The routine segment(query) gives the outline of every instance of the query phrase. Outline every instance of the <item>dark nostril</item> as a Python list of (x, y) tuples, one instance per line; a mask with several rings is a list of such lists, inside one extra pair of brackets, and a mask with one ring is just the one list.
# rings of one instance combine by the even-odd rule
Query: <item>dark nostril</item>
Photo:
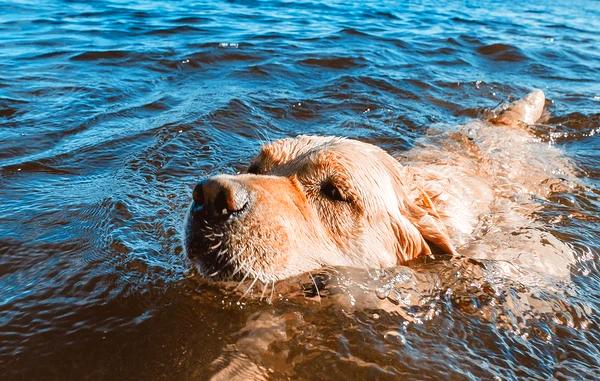
[(205, 201), (203, 187), (203, 183), (205, 182), (200, 182), (195, 186), (193, 190), (192, 197), (197, 206), (204, 205)]
[(249, 193), (243, 185), (236, 181), (226, 177), (214, 177), (199, 182), (195, 187), (192, 194), (196, 212), (202, 213), (206, 217), (226, 217), (234, 213), (243, 210), (249, 199)]
[(233, 212), (232, 207), (228, 202), (228, 194), (226, 190), (221, 190), (216, 196), (213, 202), (213, 213), (217, 216), (225, 216)]

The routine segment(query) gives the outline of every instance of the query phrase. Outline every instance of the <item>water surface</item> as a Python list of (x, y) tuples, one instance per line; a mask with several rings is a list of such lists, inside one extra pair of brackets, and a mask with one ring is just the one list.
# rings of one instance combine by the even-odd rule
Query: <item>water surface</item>
[[(278, 323), (268, 351), (255, 353), (248, 361), (270, 370), (272, 379), (545, 379), (600, 378), (600, 273), (599, 269), (600, 103), (600, 12), (596, 1), (523, 3), (463, 2), (447, 5), (428, 1), (402, 5), (340, 2), (231, 1), (190, 4), (186, 2), (150, 2), (0, 1), (0, 356), (3, 379), (115, 379), (184, 380), (209, 378), (238, 356), (239, 345), (257, 333), (248, 328), (263, 320)], [(204, 282), (192, 271), (181, 246), (183, 220), (193, 184), (206, 175), (243, 169), (263, 141), (302, 133), (343, 135), (377, 144), (399, 156), (431, 127), (448, 128), (465, 122), (504, 101), (524, 94), (533, 87), (544, 89), (549, 99), (550, 119), (535, 131), (542, 140), (559, 147), (580, 167), (583, 186), (544, 198), (539, 218), (551, 233), (573, 247), (577, 258), (569, 283), (531, 290), (514, 280), (491, 280), (481, 275), (476, 264), (447, 260), (419, 263), (391, 274), (371, 273), (342, 276), (340, 298), (316, 294), (304, 278), (291, 282), (289, 291), (276, 292), (271, 303), (251, 297), (239, 302), (237, 293)], [(362, 292), (356, 284), (365, 278), (377, 288), (396, 276), (394, 311), (369, 302), (345, 303)], [(543, 301), (544, 310), (533, 306), (525, 299)]]

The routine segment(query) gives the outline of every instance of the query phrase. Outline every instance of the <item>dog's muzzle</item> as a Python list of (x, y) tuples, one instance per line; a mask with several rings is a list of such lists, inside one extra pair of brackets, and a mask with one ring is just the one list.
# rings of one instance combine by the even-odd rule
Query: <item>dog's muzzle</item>
[(196, 185), (192, 193), (193, 200), (189, 212), (186, 229), (185, 243), (188, 256), (196, 263), (200, 265), (202, 272), (209, 276), (219, 273), (223, 274), (232, 270), (227, 251), (225, 234), (231, 224), (247, 210), (251, 200), (250, 193), (247, 188), (232, 176), (220, 175), (203, 180)]

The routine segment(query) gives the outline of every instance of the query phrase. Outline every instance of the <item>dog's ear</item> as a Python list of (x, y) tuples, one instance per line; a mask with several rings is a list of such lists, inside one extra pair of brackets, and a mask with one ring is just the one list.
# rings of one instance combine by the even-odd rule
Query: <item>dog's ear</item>
[(444, 225), (435, 205), (429, 194), (421, 189), (419, 197), (408, 204), (410, 219), (428, 245), (431, 252), (439, 252), (447, 254), (455, 255), (456, 251), (451, 241), (446, 228)]
[(404, 167), (394, 159), (386, 156), (381, 161), (387, 168), (388, 173), (393, 177), (394, 191), (398, 200), (398, 215), (394, 214), (392, 218), (393, 229), (396, 240), (396, 254), (401, 261), (405, 262), (420, 256), (438, 253), (456, 254), (448, 233), (442, 221), (443, 216), (438, 211), (438, 206), (443, 210), (443, 197), (438, 197), (442, 194), (432, 187), (428, 186), (426, 191), (414, 185), (419, 183), (423, 186), (427, 186), (421, 181), (415, 181), (415, 177), (408, 168)]
[(440, 201), (423, 190), (417, 190), (415, 197), (415, 192), (411, 192), (410, 195), (402, 194), (403, 201), (400, 201), (402, 218), (403, 222), (397, 224), (398, 231), (396, 235), (399, 241), (399, 255), (405, 260), (412, 259), (422, 255), (441, 254), (446, 254), (455, 255), (456, 251), (452, 243), (447, 230), (442, 220), (444, 214), (440, 215), (436, 206), (440, 206)]
[(425, 241), (429, 245), (430, 252), (435, 252), (454, 255), (457, 254), (455, 250), (446, 229), (441, 221), (435, 217), (428, 214), (425, 215), (419, 220), (414, 223), (416, 227)]
[(415, 225), (407, 218), (403, 215), (397, 216), (393, 219), (392, 227), (395, 239), (394, 245), (396, 257), (402, 262), (406, 262), (422, 255), (430, 255), (431, 253), (429, 246)]
[(412, 205), (406, 216), (403, 212), (400, 218), (396, 217), (392, 226), (393, 231), (396, 239), (395, 247), (397, 256), (403, 263), (421, 256), (442, 253), (454, 255), (456, 252), (452, 244), (449, 236), (442, 222), (435, 216), (416, 205)]

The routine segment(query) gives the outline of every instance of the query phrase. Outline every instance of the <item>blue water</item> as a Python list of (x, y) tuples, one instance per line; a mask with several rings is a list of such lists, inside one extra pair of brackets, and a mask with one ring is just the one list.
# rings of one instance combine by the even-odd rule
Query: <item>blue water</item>
[[(599, 254), (600, 124), (600, 8), (595, 1), (547, 2), (419, 2), (403, 4), (328, 2), (149, 2), (0, 1), (0, 312), (0, 363), (4, 379), (206, 379), (216, 372), (214, 362), (232, 350), (250, 320), (263, 313), (288, 319), (288, 335), (270, 344), (281, 360), (258, 354), (253, 363), (273, 368), (273, 379), (480, 379), (600, 378), (600, 290)], [(507, 328), (494, 319), (483, 319), (453, 299), (435, 306), (436, 315), (423, 323), (405, 325), (403, 317), (365, 309), (350, 313), (341, 307), (301, 301), (226, 303), (227, 294), (197, 279), (180, 246), (183, 220), (193, 185), (203, 176), (242, 169), (264, 140), (306, 133), (342, 135), (368, 141), (399, 155), (430, 127), (456, 126), (535, 87), (546, 91), (550, 118), (536, 130), (541, 139), (559, 147), (579, 166), (585, 187), (574, 193), (558, 193), (545, 201), (540, 220), (552, 225), (552, 233), (574, 247), (579, 259), (572, 271), (573, 285), (554, 302), (551, 314), (536, 311)], [(390, 340), (389, 331), (402, 333), (403, 340)], [(438, 267), (425, 267), (417, 273), (432, 274)], [(475, 298), (467, 289), (464, 298)]]

